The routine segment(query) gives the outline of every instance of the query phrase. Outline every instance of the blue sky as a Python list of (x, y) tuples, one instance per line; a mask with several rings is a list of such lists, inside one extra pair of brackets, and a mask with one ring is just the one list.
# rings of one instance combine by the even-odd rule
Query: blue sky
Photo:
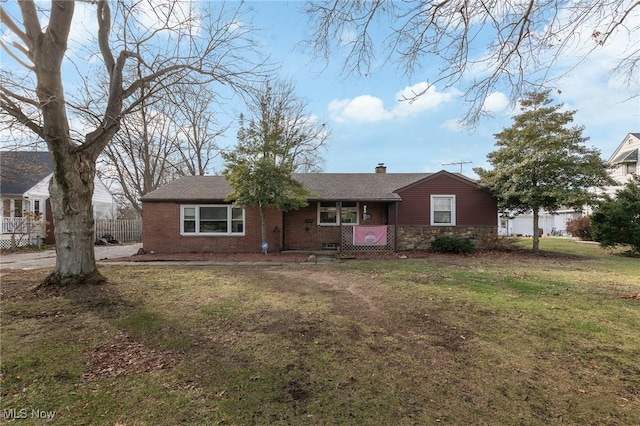
[[(303, 49), (299, 42), (310, 37), (307, 18), (297, 12), (302, 3), (295, 1), (249, 3), (255, 14), (254, 24), (262, 29), (264, 48), (271, 52), (274, 60), (282, 63), (282, 77), (293, 78), (299, 95), (308, 102), (310, 112), (327, 121), (333, 131), (325, 157), (325, 172), (372, 172), (377, 163), (384, 162), (388, 172), (433, 172), (444, 169), (475, 176), (471, 167), (488, 167), (485, 156), (494, 149), (494, 134), (511, 125), (511, 117), (520, 111), (508, 108), (505, 94), (498, 91), (490, 98), (494, 117), (482, 119), (473, 130), (462, 128), (455, 123), (463, 117), (467, 107), (456, 88), (444, 89), (438, 86), (413, 105), (398, 101), (402, 92), (431, 80), (435, 77), (424, 71), (409, 78), (392, 65), (375, 69), (367, 76), (346, 76), (340, 73), (342, 58), (336, 57), (327, 65), (321, 61), (311, 62), (310, 52)], [(640, 131), (640, 98), (629, 99), (629, 89), (614, 84), (608, 77), (612, 58), (619, 54), (612, 42), (612, 48), (604, 49), (576, 68), (558, 84), (562, 94), (554, 93), (554, 100), (576, 111), (574, 124), (586, 126), (583, 135), (590, 138), (586, 145), (599, 148), (606, 160), (628, 133)], [(442, 165), (460, 162), (472, 162), (468, 164)]]
[[(458, 126), (457, 121), (463, 118), (467, 109), (458, 87), (446, 88), (437, 86), (413, 104), (399, 101), (403, 93), (422, 87), (436, 76), (425, 67), (410, 78), (392, 65), (374, 67), (367, 76), (346, 76), (339, 71), (343, 58), (336, 56), (328, 63), (313, 59), (310, 51), (300, 43), (311, 36), (308, 18), (300, 13), (301, 1), (261, 1), (245, 3), (250, 12), (243, 17), (261, 30), (256, 34), (262, 53), (270, 55), (272, 62), (280, 65), (280, 77), (294, 81), (298, 96), (307, 102), (309, 113), (328, 123), (333, 132), (325, 153), (324, 172), (372, 172), (379, 162), (385, 163), (388, 172), (433, 172), (444, 169), (475, 177), (471, 167), (488, 167), (485, 156), (494, 149), (494, 134), (511, 125), (511, 117), (519, 111), (508, 108), (505, 94), (496, 89), (486, 104), (494, 113), (493, 118), (484, 118), (471, 130)], [(590, 138), (587, 145), (599, 148), (606, 160), (629, 132), (640, 132), (640, 97), (630, 99), (631, 91), (638, 93), (638, 80), (631, 89), (609, 78), (612, 61), (620, 54), (619, 46), (628, 44), (629, 40), (624, 38), (612, 41), (574, 69), (557, 84), (562, 93), (554, 93), (554, 99), (577, 111), (574, 124), (586, 126), (583, 135)], [(80, 4), (76, 9), (75, 22), (92, 29), (95, 25), (94, 6)], [(231, 122), (244, 108), (243, 104), (230, 102), (226, 107)], [(232, 126), (220, 143), (227, 146), (236, 142), (235, 130)], [(575, 64), (575, 58), (564, 57), (552, 74)], [(640, 43), (640, 36), (632, 35), (634, 43)], [(5, 3), (7, 10), (16, 5)], [(221, 170), (223, 164), (216, 164), (217, 171)], [(3, 67), (6, 58), (3, 52)]]

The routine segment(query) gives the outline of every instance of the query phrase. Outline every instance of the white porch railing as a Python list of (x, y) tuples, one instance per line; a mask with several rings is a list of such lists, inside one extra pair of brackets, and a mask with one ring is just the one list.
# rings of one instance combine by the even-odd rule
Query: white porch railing
[(2, 229), (2, 234), (21, 233), (27, 232), (27, 224), (25, 218), (9, 218), (1, 217)]
[(1, 227), (0, 242), (1, 249), (7, 249), (35, 244), (40, 244), (45, 235), (44, 222), (28, 217), (8, 218), (4, 217), (0, 218)]

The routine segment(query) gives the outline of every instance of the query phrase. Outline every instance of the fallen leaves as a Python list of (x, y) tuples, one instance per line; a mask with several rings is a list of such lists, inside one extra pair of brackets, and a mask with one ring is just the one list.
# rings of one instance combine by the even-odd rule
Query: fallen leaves
[(134, 340), (128, 333), (120, 332), (110, 340), (87, 351), (86, 355), (84, 380), (93, 380), (110, 377), (115, 377), (131, 373), (141, 373), (170, 368), (181, 360), (181, 355), (172, 351), (159, 351), (147, 347), (143, 344)]

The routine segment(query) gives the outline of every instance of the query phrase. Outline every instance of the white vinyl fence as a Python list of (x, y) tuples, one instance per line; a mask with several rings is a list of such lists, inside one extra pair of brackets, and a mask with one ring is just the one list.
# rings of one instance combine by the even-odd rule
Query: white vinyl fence
[(133, 242), (142, 241), (142, 220), (136, 220), (110, 219), (97, 219), (95, 222), (95, 236), (96, 240), (101, 238), (105, 235), (109, 235), (120, 242)]

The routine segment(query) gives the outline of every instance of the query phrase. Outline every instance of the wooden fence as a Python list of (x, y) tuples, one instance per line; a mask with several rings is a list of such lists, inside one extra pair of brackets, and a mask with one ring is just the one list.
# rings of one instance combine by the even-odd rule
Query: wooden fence
[(116, 240), (120, 242), (131, 242), (142, 241), (142, 220), (103, 219), (97, 219), (95, 222), (95, 238), (99, 239), (105, 235), (111, 235)]

